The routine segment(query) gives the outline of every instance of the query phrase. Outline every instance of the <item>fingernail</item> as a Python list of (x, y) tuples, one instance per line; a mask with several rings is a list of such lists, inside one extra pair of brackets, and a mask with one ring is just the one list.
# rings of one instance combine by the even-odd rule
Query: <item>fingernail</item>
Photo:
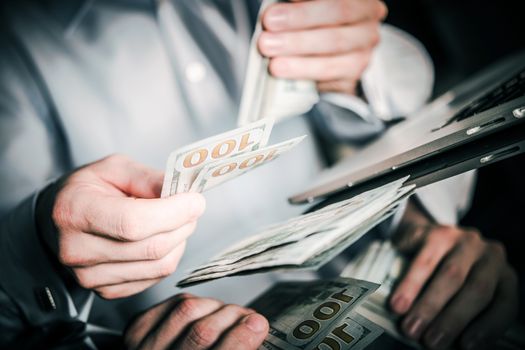
[(249, 315), (245, 317), (243, 321), (249, 329), (256, 333), (260, 333), (266, 331), (267, 327), (267, 322), (264, 318), (263, 316), (254, 313)]
[(281, 6), (277, 6), (268, 10), (267, 14), (264, 18), (264, 22), (265, 28), (272, 30), (277, 30), (284, 27), (288, 20), (289, 15), (289, 11)]
[(395, 296), (392, 300), (392, 306), (394, 311), (399, 314), (403, 314), (407, 312), (409, 307), (409, 303), (407, 299), (403, 296), (401, 295), (397, 295), (399, 296)]
[(427, 334), (425, 338), (427, 345), (431, 348), (435, 349), (444, 348), (447, 344), (447, 340), (445, 332), (441, 330), (430, 330), (428, 334)]
[(408, 316), (403, 322), (403, 328), (406, 334), (411, 338), (415, 339), (419, 339), (421, 335), (425, 325), (425, 323), (423, 319), (416, 316)]
[(263, 35), (260, 40), (261, 40), (260, 46), (261, 48), (262, 53), (268, 55), (272, 55), (277, 53), (281, 50), (284, 45), (283, 41), (281, 37), (276, 35)]

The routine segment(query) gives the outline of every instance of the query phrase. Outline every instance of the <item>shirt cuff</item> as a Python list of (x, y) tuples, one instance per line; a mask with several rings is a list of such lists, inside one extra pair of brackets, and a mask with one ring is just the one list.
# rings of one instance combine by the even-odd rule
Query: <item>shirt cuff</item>
[(35, 208), (39, 193), (35, 194), (25, 200), (15, 209), (2, 218), (0, 222), (0, 279), (0, 287), (15, 303), (20, 310), (29, 326), (37, 326), (51, 322), (71, 319), (78, 316), (74, 303), (59, 273), (58, 262), (53, 262), (41, 241), (36, 228), (35, 219)]
[(462, 216), (467, 212), (470, 207), (475, 187), (476, 179), (476, 171), (471, 171), (466, 173), (458, 175), (424, 187), (416, 190), (416, 197), (430, 216), (439, 224), (452, 225), (457, 225)]

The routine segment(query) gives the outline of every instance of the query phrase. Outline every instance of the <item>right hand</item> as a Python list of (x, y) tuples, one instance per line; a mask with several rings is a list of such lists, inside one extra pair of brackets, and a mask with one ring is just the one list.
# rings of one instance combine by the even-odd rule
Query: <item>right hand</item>
[(124, 333), (124, 341), (127, 349), (133, 350), (144, 349), (152, 350), (175, 349), (201, 350), (208, 349), (226, 350), (243, 349), (249, 350), (259, 348), (268, 333), (269, 326), (267, 320), (261, 315), (252, 310), (235, 305), (227, 305), (215, 299), (201, 298), (188, 294), (179, 294), (147, 310), (131, 322)]
[(93, 290), (102, 297), (108, 299), (124, 297), (138, 293), (158, 282), (175, 271), (184, 250), (186, 239), (195, 230), (197, 218), (205, 211), (205, 201), (200, 194), (181, 194), (166, 198), (159, 198), (163, 176), (161, 172), (146, 167), (121, 156), (115, 155), (83, 167), (62, 179), (58, 184), (52, 185), (42, 192), (37, 203), (36, 214), (37, 225), (46, 242), (61, 263), (68, 267), (81, 287)]

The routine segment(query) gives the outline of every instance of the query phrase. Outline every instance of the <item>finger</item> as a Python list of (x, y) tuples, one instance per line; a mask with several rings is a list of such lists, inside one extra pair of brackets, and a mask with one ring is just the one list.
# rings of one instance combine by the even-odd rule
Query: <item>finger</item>
[(429, 233), (421, 250), (411, 264), (405, 276), (404, 276), (392, 295), (390, 303), (393, 310), (399, 314), (403, 314), (408, 311), (426, 283), (430, 278), (443, 258), (446, 256), (456, 243), (459, 238), (459, 233), (457, 230), (442, 226), (435, 226)]
[(166, 256), (159, 260), (143, 261), (119, 263), (109, 263), (86, 267), (74, 268), (73, 271), (79, 285), (87, 289), (93, 289), (102, 287), (130, 282), (155, 279), (164, 278), (172, 274), (176, 269), (186, 246), (184, 241)]
[(194, 298), (196, 297), (188, 293), (180, 293), (154, 306), (142, 313), (136, 316), (129, 324), (124, 333), (124, 341), (126, 345), (126, 349), (132, 350), (137, 348), (158, 322), (163, 319), (166, 315), (180, 300), (185, 299)]
[(356, 95), (357, 89), (357, 81), (348, 79), (344, 80), (338, 80), (322, 82), (317, 82), (317, 90), (320, 92), (334, 92), (343, 93), (351, 95)]
[(501, 273), (505, 263), (504, 256), (494, 249), (487, 249), (483, 258), (476, 263), (464, 285), (458, 293), (438, 315), (426, 332), (423, 338), (426, 345), (431, 349), (444, 348), (448, 348), (473, 319), (485, 309), (492, 299), (498, 282), (498, 277)]
[(124, 156), (116, 154), (105, 158), (97, 162), (93, 163), (93, 171), (105, 181), (119, 189), (130, 196), (141, 198), (159, 198), (163, 182), (163, 172), (148, 167), (134, 161)]
[(171, 310), (158, 324), (154, 331), (149, 333), (141, 344), (140, 349), (166, 349), (194, 322), (214, 312), (222, 307), (223, 303), (215, 299), (195, 298), (181, 299)]
[(414, 304), (405, 318), (402, 323), (402, 329), (408, 336), (414, 339), (419, 339), (428, 326), (456, 293), (460, 290), (473, 266), (482, 254), (484, 249), (484, 244), (478, 234), (468, 231), (464, 232), (464, 240), (442, 263), (427, 287), (423, 293)]
[(182, 337), (176, 343), (175, 348), (179, 349), (198, 350), (211, 348), (224, 332), (233, 326), (242, 317), (252, 313), (246, 309), (239, 306), (230, 304), (222, 307), (213, 313), (200, 319), (192, 324)]
[(84, 227), (78, 228), (83, 231), (107, 236), (124, 241), (135, 241), (142, 240), (152, 235), (177, 229), (188, 223), (196, 220), (203, 212), (205, 208), (204, 196), (196, 193), (184, 193), (165, 198), (155, 199), (144, 199), (109, 197), (99, 195), (95, 193), (86, 196), (78, 211), (84, 219)]
[(246, 316), (236, 325), (221, 338), (215, 348), (218, 350), (256, 349), (261, 345), (268, 333), (269, 327), (268, 321), (261, 315), (256, 313), (251, 314)]
[(141, 241), (129, 242), (124, 242), (106, 238), (101, 236), (78, 232), (63, 235), (58, 255), (60, 261), (63, 265), (71, 267), (86, 267), (104, 263), (130, 262), (135, 261), (158, 260), (162, 259), (172, 251), (192, 234), (196, 226), (196, 222), (191, 222), (174, 231), (154, 235)]
[(499, 283), (494, 297), (492, 303), (468, 328), (464, 333), (461, 340), (461, 345), (463, 349), (476, 349), (485, 348), (505, 332), (511, 323), (517, 316), (518, 296), (518, 285), (516, 273), (508, 265), (500, 276)]
[(99, 296), (103, 298), (108, 300), (127, 297), (137, 294), (162, 281), (162, 277), (158, 279), (145, 280), (141, 281), (129, 282), (115, 285), (111, 285), (98, 288), (94, 290)]
[(281, 31), (289, 31), (330, 26), (335, 26), (343, 24), (350, 24), (362, 21), (381, 20), (386, 16), (387, 10), (386, 6), (382, 2), (375, 0), (366, 1), (354, 0), (320, 0), (316, 1), (312, 1), (292, 3), (280, 3), (269, 6), (262, 15), (262, 23), (265, 30), (278, 32)]
[(318, 55), (330, 54), (331, 55), (345, 53), (366, 48), (374, 47), (379, 41), (379, 25), (375, 22), (365, 22), (359, 25), (317, 29), (304, 31), (275, 33), (273, 32), (263, 32), (258, 41), (258, 46), (261, 53), (266, 57), (285, 56)]
[(348, 79), (359, 80), (363, 72), (367, 67), (371, 53), (370, 51), (364, 50), (340, 55), (324, 57), (277, 57), (270, 60), (269, 66), (269, 70), (272, 75), (276, 77), (290, 79), (305, 79), (319, 81), (328, 81)]

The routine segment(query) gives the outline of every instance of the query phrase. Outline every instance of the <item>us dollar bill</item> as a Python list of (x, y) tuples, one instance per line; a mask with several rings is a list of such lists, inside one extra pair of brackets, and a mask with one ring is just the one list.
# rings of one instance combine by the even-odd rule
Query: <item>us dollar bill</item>
[(359, 315), (350, 313), (378, 288), (379, 284), (348, 278), (339, 278), (332, 280), (325, 280), (294, 282), (281, 282), (262, 295), (249, 305), (267, 318), (270, 324), (270, 331), (260, 349), (315, 349), (319, 348), (336, 349), (360, 349), (367, 345), (381, 334), (382, 329)]
[(315, 82), (308, 80), (301, 80), (279, 79), (270, 75), (268, 69), (269, 63), (269, 59), (261, 55), (258, 49), (257, 42), (262, 31), (261, 15), (269, 5), (278, 2), (278, 0), (264, 0), (261, 5), (256, 26), (251, 41), (246, 75), (244, 84), (238, 119), (238, 125), (245, 125), (263, 118), (270, 118), (277, 120), (290, 116), (300, 115), (311, 109), (314, 104), (318, 102), (319, 98)]
[(187, 286), (233, 275), (266, 272), (273, 269), (308, 269), (315, 270), (325, 264), (355, 242), (376, 225), (392, 215), (400, 203), (413, 193), (414, 186), (403, 186), (404, 179), (399, 180), (320, 210), (291, 219), (277, 225), (273, 225), (250, 237), (234, 245), (206, 263), (193, 270), (189, 275), (178, 283), (179, 287)]
[(263, 119), (242, 127), (208, 138), (186, 146), (171, 153), (168, 159), (165, 174), (161, 197), (171, 196), (177, 193), (188, 192), (197, 176), (203, 168), (211, 163), (240, 154), (256, 150), (266, 145), (270, 136), (273, 125), (273, 119)]
[(307, 136), (302, 136), (290, 140), (249, 152), (238, 155), (234, 157), (228, 158), (222, 161), (213, 163), (207, 166), (202, 169), (190, 188), (190, 192), (203, 192), (241, 175), (275, 159), (284, 153), (290, 150), (301, 142)]

